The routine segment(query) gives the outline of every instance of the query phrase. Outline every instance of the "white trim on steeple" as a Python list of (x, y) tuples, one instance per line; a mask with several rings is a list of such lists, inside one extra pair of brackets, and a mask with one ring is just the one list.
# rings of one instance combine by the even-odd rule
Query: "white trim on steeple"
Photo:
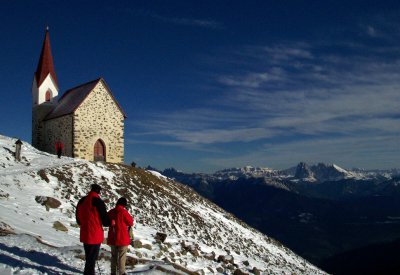
[(41, 87), (37, 87), (37, 81), (35, 75), (33, 80), (32, 89), (32, 95), (33, 103), (32, 101), (33, 106), (37, 106), (47, 101), (46, 100), (45, 96), (47, 91), (50, 90), (51, 92), (51, 100), (49, 101), (53, 102), (54, 98), (58, 96), (59, 89), (58, 88), (50, 73), (46, 76), (46, 78), (45, 79), (40, 86)]

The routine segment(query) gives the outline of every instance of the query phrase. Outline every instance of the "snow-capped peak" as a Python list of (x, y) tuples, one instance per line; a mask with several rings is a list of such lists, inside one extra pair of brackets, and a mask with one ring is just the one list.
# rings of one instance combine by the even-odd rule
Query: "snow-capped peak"
[(303, 162), (300, 162), (297, 167), (296, 170), (295, 178), (313, 182), (317, 181), (319, 182), (332, 181), (336, 181), (344, 179), (358, 178), (359, 176), (352, 172), (346, 170), (342, 168), (335, 164), (331, 164), (319, 163), (316, 165), (309, 165)]
[(275, 175), (279, 172), (278, 171), (270, 168), (262, 167), (244, 166), (246, 167), (232, 168), (224, 169), (216, 172), (212, 175), (221, 179), (227, 178), (225, 179), (236, 179), (242, 177), (248, 178), (249, 177), (272, 177), (270, 176)]

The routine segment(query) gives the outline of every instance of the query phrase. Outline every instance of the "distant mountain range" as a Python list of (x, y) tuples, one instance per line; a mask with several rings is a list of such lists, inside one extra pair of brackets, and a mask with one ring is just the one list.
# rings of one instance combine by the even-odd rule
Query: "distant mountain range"
[[(197, 173), (184, 173), (172, 168), (161, 171), (163, 175), (187, 185), (252, 226), (284, 243), (302, 256), (329, 272), (337, 272), (331, 262), (341, 266), (341, 272), (336, 274), (346, 274), (346, 267), (356, 264), (337, 256), (356, 249), (373, 247), (371, 245), (395, 241), (400, 238), (400, 169), (378, 170), (345, 169), (333, 164), (323, 164), (309, 165), (303, 162), (294, 167), (284, 170), (276, 170), (268, 168), (247, 167), (226, 169), (211, 174)], [(372, 261), (366, 263), (366, 270), (369, 264), (379, 264)]]
[[(337, 181), (345, 179), (368, 180), (368, 179), (377, 180), (385, 180), (400, 175), (400, 169), (382, 170), (367, 170), (355, 168), (349, 170), (339, 167), (338, 165), (332, 164), (319, 163), (314, 165), (309, 165), (304, 162), (300, 162), (297, 166), (282, 170), (278, 170), (269, 168), (247, 166), (239, 168), (231, 168), (218, 171), (212, 174), (198, 173), (187, 173), (181, 172), (173, 168), (166, 169), (163, 171), (158, 171), (166, 174), (170, 174), (174, 176), (181, 176), (185, 175), (189, 177), (200, 177), (204, 179), (219, 180), (235, 180), (239, 178), (258, 178), (273, 179), (322, 183), (328, 181)], [(158, 170), (152, 167), (149, 167), (150, 170)]]
[[(348, 196), (352, 197), (357, 196), (384, 194), (392, 191), (393, 187), (397, 188), (397, 180), (400, 176), (400, 169), (382, 170), (345, 169), (333, 164), (328, 164), (320, 163), (313, 165), (309, 165), (301, 161), (296, 167), (292, 167), (284, 170), (248, 166), (240, 168), (231, 168), (218, 171), (212, 174), (198, 173), (185, 173), (172, 168), (167, 169), (159, 172), (166, 176), (191, 186), (197, 189), (202, 186), (205, 192), (208, 186), (220, 182), (229, 182), (234, 183), (240, 181), (245, 181), (250, 184), (263, 184), (287, 190), (296, 193), (314, 197), (336, 199)], [(152, 170), (158, 170), (154, 168), (148, 167)]]

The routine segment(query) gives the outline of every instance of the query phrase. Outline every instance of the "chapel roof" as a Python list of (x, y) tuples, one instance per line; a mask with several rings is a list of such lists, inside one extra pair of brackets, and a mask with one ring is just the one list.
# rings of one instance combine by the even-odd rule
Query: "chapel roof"
[(67, 90), (59, 100), (57, 106), (46, 116), (45, 120), (48, 120), (60, 117), (66, 115), (74, 113), (76, 110), (93, 90), (99, 82), (102, 82), (106, 88), (107, 91), (118, 107), (125, 118), (126, 118), (126, 115), (112, 94), (108, 86), (102, 77), (94, 80), (80, 85), (71, 89)]
[(58, 88), (58, 83), (54, 67), (53, 58), (52, 56), (50, 43), (49, 32), (48, 28), (46, 28), (46, 30), (42, 48), (37, 68), (35, 72), (35, 76), (37, 83), (37, 87), (39, 87), (43, 82), (46, 78), (48, 74), (50, 74), (56, 85)]

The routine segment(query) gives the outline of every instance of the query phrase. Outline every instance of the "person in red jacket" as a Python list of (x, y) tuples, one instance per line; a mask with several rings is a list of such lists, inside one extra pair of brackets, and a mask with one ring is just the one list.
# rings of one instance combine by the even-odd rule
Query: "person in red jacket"
[(100, 197), (101, 187), (96, 184), (91, 184), (91, 190), (87, 195), (79, 200), (76, 210), (76, 220), (78, 225), (80, 225), (80, 241), (84, 244), (85, 256), (85, 263), (84, 274), (90, 275), (95, 274), (95, 264), (100, 250), (100, 246), (104, 239), (104, 235), (103, 226), (110, 226), (110, 221), (108, 217), (105, 204)]
[(62, 142), (58, 141), (55, 143), (55, 147), (57, 154), (58, 158), (61, 158), (62, 152), (64, 148), (64, 144)]
[(129, 227), (132, 227), (134, 222), (133, 218), (126, 209), (127, 203), (127, 199), (122, 197), (117, 200), (116, 207), (108, 212), (109, 219), (111, 220), (111, 226), (109, 227), (108, 234), (107, 244), (111, 246), (111, 252), (112, 256), (111, 263), (111, 274), (117, 274), (117, 268), (119, 272), (119, 274), (125, 275), (125, 271), (126, 255), (130, 242)]

